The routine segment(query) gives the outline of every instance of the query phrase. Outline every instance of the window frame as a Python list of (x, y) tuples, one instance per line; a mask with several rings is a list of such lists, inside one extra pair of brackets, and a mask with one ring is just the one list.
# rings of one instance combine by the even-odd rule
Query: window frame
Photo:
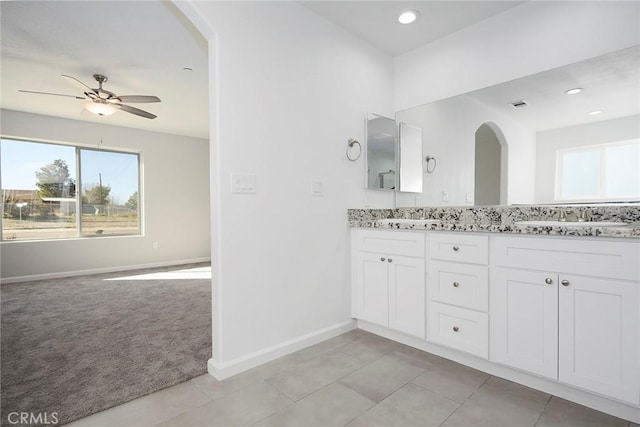
[[(606, 143), (587, 145), (576, 147), (556, 149), (556, 160), (555, 177), (554, 202), (594, 202), (598, 203), (615, 202), (623, 202), (640, 201), (640, 195), (636, 194), (632, 194), (618, 197), (606, 197), (604, 193), (606, 186), (606, 180), (607, 172), (606, 168), (607, 158), (607, 149), (611, 147), (630, 145), (640, 145), (640, 138), (633, 138), (620, 141)], [(589, 196), (571, 197), (563, 196), (562, 191), (563, 156), (567, 153), (573, 153), (588, 152), (590, 151), (599, 151), (599, 170), (598, 193)]]
[[(0, 134), (0, 139), (27, 143), (44, 144), (67, 147), (71, 147), (75, 149), (74, 158), (76, 163), (75, 172), (76, 191), (75, 204), (76, 213), (75, 230), (76, 235), (72, 237), (40, 238), (28, 239), (15, 239), (5, 240), (4, 220), (3, 215), (0, 215), (0, 243), (48, 242), (68, 240), (103, 238), (144, 237), (143, 168), (143, 151), (123, 148), (102, 147), (102, 140), (98, 146), (87, 144), (71, 143), (31, 138), (17, 137)], [(82, 234), (82, 186), (81, 173), (82, 167), (80, 158), (82, 150), (86, 150), (111, 153), (133, 155), (137, 156), (137, 189), (138, 197), (137, 220), (137, 233), (129, 233), (97, 234), (93, 235), (87, 234)], [(0, 201), (0, 209), (4, 214), (4, 194)], [(0, 191), (4, 190), (2, 183), (0, 173)]]

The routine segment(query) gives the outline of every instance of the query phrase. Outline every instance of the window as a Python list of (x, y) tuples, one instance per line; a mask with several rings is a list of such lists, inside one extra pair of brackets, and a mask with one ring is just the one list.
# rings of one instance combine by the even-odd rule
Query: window
[(640, 199), (640, 140), (629, 140), (620, 142), (561, 150), (557, 150), (556, 191), (556, 201), (628, 201)]
[(0, 180), (2, 191), (2, 241), (41, 239), (58, 239), (85, 236), (141, 235), (139, 207), (139, 154), (120, 152), (2, 138), (0, 142)]

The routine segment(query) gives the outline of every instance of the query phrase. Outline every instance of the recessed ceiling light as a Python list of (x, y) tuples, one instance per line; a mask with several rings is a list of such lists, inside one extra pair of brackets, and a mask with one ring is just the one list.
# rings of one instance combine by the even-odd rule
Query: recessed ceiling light
[(590, 115), (597, 115), (602, 113), (602, 110), (595, 110), (588, 113)]
[(572, 95), (580, 93), (583, 89), (584, 88), (573, 88), (568, 90), (567, 91), (566, 89), (565, 94), (570, 95)]
[(413, 10), (409, 10), (404, 12), (400, 14), (398, 18), (398, 22), (402, 24), (410, 24), (417, 20), (420, 15), (417, 11)]

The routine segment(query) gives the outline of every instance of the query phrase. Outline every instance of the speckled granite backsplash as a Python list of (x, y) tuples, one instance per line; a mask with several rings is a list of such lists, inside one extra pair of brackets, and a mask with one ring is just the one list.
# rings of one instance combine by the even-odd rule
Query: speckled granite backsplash
[[(537, 205), (474, 207), (434, 207), (383, 209), (348, 209), (348, 223), (349, 227), (451, 231), (559, 235), (576, 236), (640, 238), (640, 204), (634, 205)], [(515, 224), (519, 221), (541, 221), (558, 220), (561, 210), (565, 212), (567, 221), (576, 221), (582, 213), (586, 213), (586, 221), (579, 227), (564, 225), (547, 225)], [(407, 221), (394, 222), (389, 219), (415, 219), (438, 220), (433, 223), (423, 223)], [(619, 226), (588, 226), (589, 222), (604, 222), (625, 223)]]
[(350, 225), (357, 226), (351, 222), (368, 221), (391, 218), (418, 219), (438, 219), (442, 221), (448, 221), (468, 223), (499, 223), (507, 225), (512, 224), (517, 221), (530, 220), (553, 220), (558, 219), (560, 209), (570, 212), (587, 209), (591, 221), (618, 221), (628, 223), (640, 223), (640, 204), (620, 206), (608, 205), (582, 205), (552, 206), (546, 205), (471, 207), (431, 207), (384, 209), (348, 209), (348, 218)]

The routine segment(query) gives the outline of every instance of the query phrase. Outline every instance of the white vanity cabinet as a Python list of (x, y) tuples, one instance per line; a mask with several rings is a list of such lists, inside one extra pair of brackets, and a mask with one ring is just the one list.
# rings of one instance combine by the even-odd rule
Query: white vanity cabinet
[(421, 232), (353, 229), (352, 234), (352, 287), (352, 317), (364, 320), (424, 339), (425, 333), (425, 234)]
[(490, 348), (491, 360), (603, 395), (636, 405), (640, 402), (640, 243), (631, 241), (578, 238), (491, 236)]
[(480, 234), (465, 234), (450, 232), (428, 233), (427, 294), (428, 340), (440, 344), (484, 358), (488, 357), (488, 298), (489, 293), (488, 270), (488, 236)]

